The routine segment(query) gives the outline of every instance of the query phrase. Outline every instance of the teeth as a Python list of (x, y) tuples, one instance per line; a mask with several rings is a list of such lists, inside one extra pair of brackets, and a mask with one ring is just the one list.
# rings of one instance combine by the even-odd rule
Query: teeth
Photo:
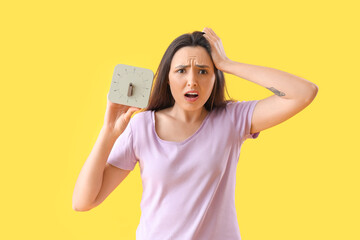
[(186, 94), (193, 95), (199, 95), (196, 93), (188, 93)]

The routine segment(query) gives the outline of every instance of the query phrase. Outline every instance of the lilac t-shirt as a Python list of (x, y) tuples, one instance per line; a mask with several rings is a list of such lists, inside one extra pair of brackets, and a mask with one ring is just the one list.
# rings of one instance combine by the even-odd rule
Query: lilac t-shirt
[(226, 108), (213, 110), (206, 117), (199, 128), (192, 136), (181, 142), (167, 141), (159, 138), (155, 130), (155, 124), (154, 111), (144, 111), (133, 116), (125, 130), (116, 141), (111, 151), (107, 162), (116, 167), (132, 171), (138, 161), (139, 164), (143, 188), (143, 192), (140, 206), (141, 210), (140, 222), (136, 231), (137, 240), (223, 240), (241, 240), (235, 205), (235, 195), (236, 169), (240, 154), (241, 145), (247, 138), (257, 138), (259, 133), (250, 134), (251, 122), (253, 111), (258, 100), (253, 101), (240, 101), (228, 103)]

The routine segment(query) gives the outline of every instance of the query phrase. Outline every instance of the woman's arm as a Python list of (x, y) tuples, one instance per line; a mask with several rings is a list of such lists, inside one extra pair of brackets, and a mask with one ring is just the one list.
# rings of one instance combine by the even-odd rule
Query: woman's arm
[(256, 133), (276, 125), (288, 119), (298, 113), (312, 102), (318, 91), (317, 85), (304, 79), (282, 71), (271, 68), (235, 62), (227, 58), (221, 40), (211, 28), (204, 28), (204, 36), (209, 42), (211, 46), (211, 55), (215, 65), (221, 71), (232, 74), (260, 85), (270, 90), (275, 94), (259, 101), (256, 105), (253, 113), (250, 133)]
[(135, 111), (140, 110), (139, 108), (113, 103), (108, 100), (104, 123), (97, 140), (81, 171), (77, 180), (73, 194), (72, 205), (73, 209), (77, 211), (86, 211), (100, 204), (116, 187), (128, 175), (130, 171), (110, 166), (106, 163), (112, 149), (117, 139), (126, 128), (130, 121), (131, 116)]
[(315, 84), (297, 76), (278, 70), (271, 68), (235, 62), (235, 61), (228, 60), (223, 66), (223, 71), (245, 79), (260, 85), (270, 90), (275, 94), (259, 101), (256, 106), (253, 113), (251, 128), (251, 133), (256, 133), (276, 125), (290, 118), (299, 112), (311, 103), (317, 94), (319, 88)]
[(76, 182), (72, 200), (73, 209), (77, 211), (85, 211), (91, 209), (94, 202), (97, 196), (100, 191), (102, 185), (104, 169), (109, 155), (114, 144), (117, 138), (111, 131), (104, 127), (103, 127), (100, 132), (95, 144), (91, 152), (83, 166)]
[(229, 60), (223, 66), (222, 72), (223, 71), (227, 73), (232, 74), (262, 86), (273, 92), (276, 95), (284, 99), (296, 99), (304, 101), (311, 102), (316, 95), (318, 88), (315, 84), (311, 82), (299, 77), (286, 72), (281, 71), (276, 69), (266, 67), (247, 64)]

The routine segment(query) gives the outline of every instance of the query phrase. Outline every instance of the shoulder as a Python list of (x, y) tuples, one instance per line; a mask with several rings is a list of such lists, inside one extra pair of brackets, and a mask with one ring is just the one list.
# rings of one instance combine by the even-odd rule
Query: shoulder
[(232, 111), (239, 103), (239, 101), (234, 100), (232, 101), (228, 100), (230, 101), (226, 101), (225, 104), (221, 105), (221, 106), (214, 109), (212, 111), (217, 113), (218, 114), (223, 114), (229, 112), (227, 111)]
[(248, 101), (240, 101), (228, 102), (228, 104), (226, 106), (226, 113), (230, 118), (238, 120), (242, 118), (245, 118), (252, 114), (253, 111), (258, 100), (250, 100)]
[(226, 109), (234, 107), (242, 102), (237, 100), (235, 101), (230, 101), (226, 103), (226, 108), (225, 106)]
[(228, 102), (226, 106), (226, 110), (230, 111), (233, 110), (233, 111), (240, 110), (244, 110), (246, 108), (251, 107), (259, 101), (257, 100), (251, 100), (247, 101), (238, 101)]
[(169, 113), (171, 109), (170, 108), (166, 108), (164, 109), (158, 110), (154, 112), (154, 118), (155, 116), (157, 120), (155, 121), (160, 121), (172, 119), (173, 117)]
[(167, 109), (155, 110), (157, 111), (152, 110), (148, 110), (139, 112), (134, 114), (131, 119), (132, 124), (137, 124), (140, 122), (144, 122), (151, 123), (154, 115), (155, 115), (156, 112), (156, 117), (162, 117), (169, 116), (169, 114), (168, 113), (170, 108), (165, 108)]
[(131, 124), (138, 124), (140, 122), (146, 121), (150, 119), (151, 117), (152, 111), (148, 110), (149, 111), (144, 111), (136, 113), (132, 116), (131, 121), (130, 119)]

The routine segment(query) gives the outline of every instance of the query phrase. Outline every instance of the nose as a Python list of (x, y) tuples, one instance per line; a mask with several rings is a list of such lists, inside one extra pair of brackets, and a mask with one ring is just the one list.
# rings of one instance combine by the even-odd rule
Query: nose
[(188, 75), (187, 82), (187, 86), (192, 87), (192, 86), (196, 86), (198, 85), (196, 77), (196, 73), (195, 72), (197, 71), (190, 71), (190, 73)]

